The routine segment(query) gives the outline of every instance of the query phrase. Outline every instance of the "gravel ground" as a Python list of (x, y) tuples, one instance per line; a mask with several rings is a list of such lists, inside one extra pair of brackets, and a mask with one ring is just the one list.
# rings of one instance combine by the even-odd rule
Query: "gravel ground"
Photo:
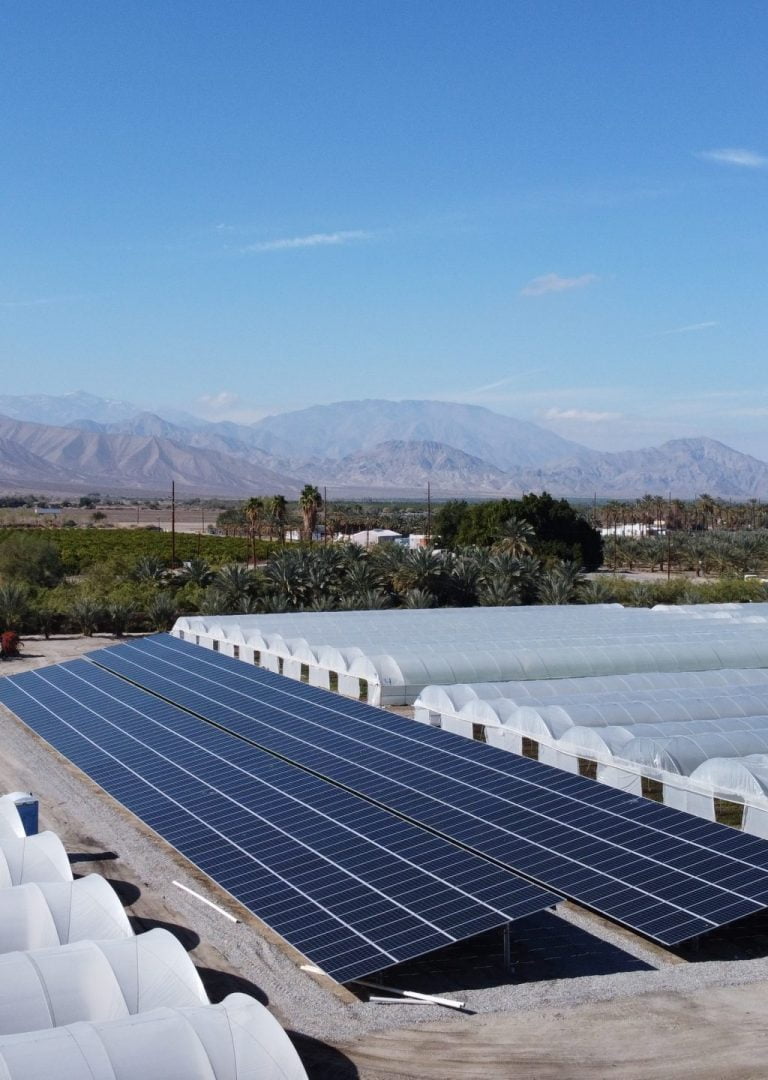
[[(325, 979), (300, 971), (301, 959), (277, 937), (1, 706), (0, 788), (32, 790), (40, 797), (41, 827), (59, 832), (80, 873), (100, 872), (113, 881), (139, 928), (162, 924), (174, 929), (192, 953), (214, 998), (239, 988), (262, 999), (291, 1033), (312, 1077), (321, 1078), (421, 1076), (418, 1025), (439, 1022), (441, 1031), (463, 1030), (471, 1044), (474, 1029), (467, 1014), (421, 1005), (378, 1005), (359, 1000)], [(383, 974), (392, 985), (444, 994), (463, 1000), (471, 1012), (490, 1018), (497, 1013), (504, 1026), (517, 1014), (612, 1002), (665, 992), (689, 995), (708, 987), (729, 987), (768, 980), (768, 919), (743, 926), (741, 933), (721, 935), (685, 961), (569, 904), (561, 904), (556, 913), (542, 913), (513, 925), (514, 970), (507, 974), (501, 965), (501, 934), (487, 935)], [(402, 1038), (413, 1041), (413, 1067), (400, 1072), (358, 1071), (353, 1061), (356, 1043), (374, 1033), (402, 1029)], [(3, 663), (0, 676), (63, 659), (104, 644), (107, 640), (57, 639), (51, 642), (28, 641), (23, 660)], [(241, 919), (234, 923), (176, 887), (172, 881), (182, 882)], [(477, 1037), (487, 1043), (488, 1027), (479, 1027)], [(457, 1068), (450, 1076), (475, 1075)]]

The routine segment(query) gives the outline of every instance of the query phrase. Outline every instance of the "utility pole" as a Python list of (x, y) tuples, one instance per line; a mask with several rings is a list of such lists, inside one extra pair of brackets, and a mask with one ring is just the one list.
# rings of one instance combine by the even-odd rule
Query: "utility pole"
[(324, 544), (327, 544), (328, 540), (327, 521), (327, 487), (324, 485), (323, 494), (323, 512), (324, 534)]
[(670, 490), (668, 500), (668, 506), (666, 527), (667, 537), (667, 581), (671, 580), (671, 531), (670, 527), (671, 521), (672, 499), (671, 492)]
[(426, 547), (431, 548), (431, 520), (432, 516), (431, 511), (431, 486), (429, 481), (427, 484), (427, 513), (426, 536)]
[(171, 564), (171, 569), (175, 569), (176, 565), (176, 544), (175, 521), (175, 481), (172, 481), (171, 506), (171, 529), (172, 541)]

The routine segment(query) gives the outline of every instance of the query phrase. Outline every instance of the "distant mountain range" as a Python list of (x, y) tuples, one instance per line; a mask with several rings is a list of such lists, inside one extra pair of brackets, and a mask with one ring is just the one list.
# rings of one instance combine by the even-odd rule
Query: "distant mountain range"
[(314, 407), (267, 418), (250, 425), (206, 421), (179, 411), (163, 418), (126, 403), (79, 392), (60, 396), (0, 396), (0, 490), (66, 495), (87, 491), (133, 495), (167, 493), (172, 480), (180, 493), (234, 498), (257, 494), (281, 493), (294, 498), (305, 482), (328, 487), (332, 498), (423, 496), (429, 482), (434, 496), (514, 496), (530, 490), (575, 497), (637, 497), (650, 492), (689, 498), (704, 492), (724, 498), (768, 498), (768, 464), (707, 438), (673, 440), (659, 447), (616, 453), (599, 452), (566, 440), (541, 427), (476, 406), (430, 401), (354, 401)]

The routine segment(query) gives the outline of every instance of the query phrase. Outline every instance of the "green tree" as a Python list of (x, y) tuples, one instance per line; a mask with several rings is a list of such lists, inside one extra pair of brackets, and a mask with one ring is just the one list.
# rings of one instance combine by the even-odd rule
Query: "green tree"
[(29, 533), (10, 532), (0, 544), (0, 577), (9, 580), (21, 581), (31, 586), (50, 587), (57, 585), (64, 578), (64, 565), (58, 548), (54, 541), (49, 538)]
[(433, 521), (434, 527), (433, 531), (441, 546), (445, 548), (452, 548), (456, 546), (461, 525), (469, 504), (464, 500), (449, 500), (440, 506), (435, 513)]

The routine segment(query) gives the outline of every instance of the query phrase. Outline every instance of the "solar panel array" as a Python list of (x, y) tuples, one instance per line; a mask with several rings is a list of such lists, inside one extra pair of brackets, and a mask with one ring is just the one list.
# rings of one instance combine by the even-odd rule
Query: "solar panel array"
[(246, 739), (457, 843), (666, 944), (677, 943), (768, 906), (768, 843), (546, 766), (281, 677), (163, 635), (92, 654), (92, 660)]
[(84, 660), (80, 660), (0, 680), (0, 699), (27, 724), (322, 969), (339, 981), (349, 981), (550, 906), (557, 899), (542, 889), (276, 757), (217, 728)]

